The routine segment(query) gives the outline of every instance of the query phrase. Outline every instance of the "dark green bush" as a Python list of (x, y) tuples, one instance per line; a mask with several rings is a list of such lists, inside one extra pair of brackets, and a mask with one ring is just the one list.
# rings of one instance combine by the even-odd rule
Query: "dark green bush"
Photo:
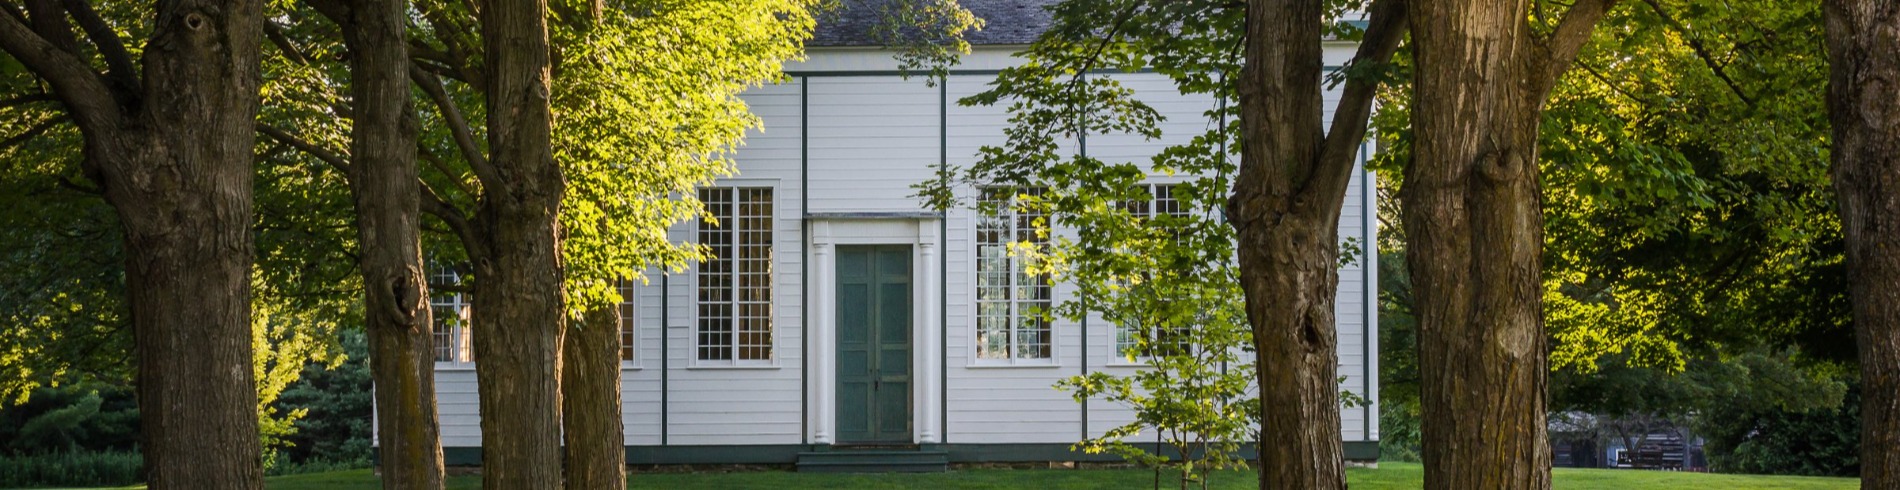
[(297, 431), (284, 439), (292, 445), (280, 450), (280, 460), (274, 462), (269, 471), (273, 474), (302, 473), (301, 467), (321, 467), (343, 469), (368, 467), (372, 456), (371, 429), (373, 396), (369, 369), (367, 339), (359, 329), (340, 332), (339, 342), (349, 359), (333, 369), (315, 362), (306, 366), (300, 378), (280, 395), (275, 405), (281, 413), (302, 409), (308, 412), (294, 423)]
[(1706, 448), (1715, 471), (1724, 472), (1789, 475), (1828, 476), (1853, 476), (1859, 474), (1859, 397), (1857, 391), (1850, 391), (1839, 407), (1800, 411), (1778, 410), (1719, 410), (1705, 417), (1701, 427), (1708, 440)]
[(373, 466), (372, 461), (365, 457), (364, 459), (335, 461), (318, 459), (314, 460), (294, 462), (283, 462), (270, 466), (267, 470), (267, 476), (278, 476), (311, 473), (317, 473), (369, 468)]
[(85, 451), (46, 453), (15, 456), (0, 455), (0, 488), (67, 486), (122, 486), (141, 482), (142, 458), (137, 452), (105, 451), (101, 452)]
[(44, 454), (82, 452), (130, 452), (136, 447), (138, 432), (138, 410), (130, 387), (97, 382), (79, 382), (35, 389), (26, 403), (0, 407), (0, 455)]

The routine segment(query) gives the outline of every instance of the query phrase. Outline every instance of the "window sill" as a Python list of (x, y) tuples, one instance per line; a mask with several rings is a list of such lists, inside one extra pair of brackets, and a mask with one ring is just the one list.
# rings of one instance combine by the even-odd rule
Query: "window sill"
[(1153, 367), (1149, 362), (1143, 361), (1130, 362), (1123, 359), (1119, 359), (1105, 364), (1103, 367), (1108, 368), (1149, 368)]
[(706, 370), (710, 371), (729, 370), (779, 370), (783, 368), (782, 366), (775, 364), (769, 365), (689, 365), (684, 368), (688, 370)]
[(467, 371), (475, 371), (474, 363), (470, 362), (435, 362), (434, 367), (436, 371), (458, 372)]
[(1063, 367), (1060, 363), (1052, 362), (1047, 363), (1016, 363), (1012, 364), (1000, 363), (970, 363), (965, 366), (966, 369), (1057, 369)]
[(619, 367), (621, 371), (640, 371), (644, 369), (643, 365), (623, 360)]

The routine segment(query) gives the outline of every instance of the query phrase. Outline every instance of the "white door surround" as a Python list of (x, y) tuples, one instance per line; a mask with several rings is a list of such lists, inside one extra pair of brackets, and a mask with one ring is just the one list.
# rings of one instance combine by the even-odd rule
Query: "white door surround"
[(809, 241), (812, 252), (809, 265), (811, 280), (805, 306), (811, 313), (806, 347), (811, 369), (807, 400), (811, 405), (808, 435), (815, 444), (836, 444), (837, 389), (836, 382), (836, 245), (912, 245), (913, 309), (913, 441), (926, 444), (941, 443), (942, 437), (938, 430), (942, 422), (940, 321), (942, 317), (939, 236), (940, 216), (933, 214), (921, 215), (865, 215), (809, 216)]

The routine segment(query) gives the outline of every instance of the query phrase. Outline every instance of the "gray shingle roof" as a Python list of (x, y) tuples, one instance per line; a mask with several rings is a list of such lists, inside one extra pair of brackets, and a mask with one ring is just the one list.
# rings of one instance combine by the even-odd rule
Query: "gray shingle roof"
[[(984, 21), (984, 28), (980, 31), (965, 32), (965, 38), (971, 45), (998, 45), (1027, 44), (1034, 41), (1051, 23), (1051, 15), (1044, 7), (1057, 3), (1057, 0), (959, 0), (959, 4)], [(898, 2), (911, 0), (873, 0), (844, 3), (855, 7), (819, 15), (815, 33), (807, 46), (877, 46), (881, 44), (872, 34), (874, 28), (882, 21), (884, 9), (877, 7), (876, 1)]]

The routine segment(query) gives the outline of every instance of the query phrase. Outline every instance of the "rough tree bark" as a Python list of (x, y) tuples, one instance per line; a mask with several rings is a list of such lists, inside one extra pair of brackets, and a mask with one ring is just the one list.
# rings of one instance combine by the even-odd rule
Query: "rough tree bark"
[[(1348, 80), (1330, 130), (1323, 127), (1321, 27), (1325, 5), (1319, 0), (1249, 1), (1243, 71), (1238, 83), (1242, 137), (1242, 165), (1230, 207), (1238, 235), (1241, 282), (1247, 299), (1246, 309), (1258, 358), (1256, 373), (1262, 407), (1259, 488), (1310, 489), (1345, 489), (1340, 430), (1334, 309), (1338, 276), (1338, 220), (1378, 82), (1360, 78)], [(1366, 37), (1355, 57), (1355, 63), (1387, 63), (1403, 35), (1406, 7), (1403, 0), (1382, 0), (1373, 5)]]
[(624, 446), (620, 391), (620, 313), (618, 307), (610, 305), (588, 311), (580, 328), (569, 328), (562, 354), (562, 401), (566, 458), (565, 480), (568, 490), (593, 489), (624, 489), (626, 485)]
[[(31, 28), (16, 15), (21, 10), (9, 1), (0, 17), (0, 47), (48, 83), (84, 136), (83, 167), (116, 211), (124, 231), (128, 298), (134, 330), (142, 448), (151, 489), (229, 489), (262, 487), (251, 342), (250, 303), (253, 120), (257, 111), (263, 14), (261, 0), (177, 0), (158, 2), (149, 43), (137, 65), (116, 32), (86, 1), (34, 1)], [(66, 18), (72, 18), (109, 71), (96, 73)]]
[(561, 432), (557, 370), (565, 325), (563, 278), (558, 217), (565, 184), (551, 147), (550, 62), (546, 0), (504, 0), (484, 3), (480, 13), (485, 52), (484, 81), (490, 160), (473, 162), (484, 189), (475, 213), (473, 243), (466, 243), (474, 268), (476, 285), (471, 310), (483, 441), (484, 489), (562, 489)]
[(1551, 456), (1546, 434), (1547, 350), (1541, 303), (1542, 216), (1538, 174), (1537, 134), (1543, 102), (1558, 77), (1567, 69), (1612, 0), (1579, 0), (1565, 13), (1550, 36), (1537, 36), (1529, 23), (1530, 0), (1416, 0), (1411, 19), (1416, 63), (1412, 115), (1414, 144), (1401, 193), (1408, 244), (1407, 257), (1416, 293), (1422, 385), (1422, 439), (1427, 489), (1549, 489)]
[(1862, 374), (1861, 478), (1864, 488), (1883, 489), (1900, 488), (1900, 3), (1892, 0), (1826, 0), (1824, 10), (1830, 77), (1827, 98), (1832, 128), (1832, 174), (1846, 240), (1853, 310)]
[(403, 0), (313, 0), (309, 3), (340, 26), (349, 52), (353, 116), (350, 163), (346, 168), (355, 204), (360, 250), (359, 266), (366, 292), (365, 308), (378, 428), (378, 449), (383, 487), (391, 489), (438, 489), (443, 487), (443, 461), (433, 380), (432, 316), (420, 243), (420, 192), (417, 166), (417, 132), (411, 106), (410, 63), (406, 42), (407, 2)]

